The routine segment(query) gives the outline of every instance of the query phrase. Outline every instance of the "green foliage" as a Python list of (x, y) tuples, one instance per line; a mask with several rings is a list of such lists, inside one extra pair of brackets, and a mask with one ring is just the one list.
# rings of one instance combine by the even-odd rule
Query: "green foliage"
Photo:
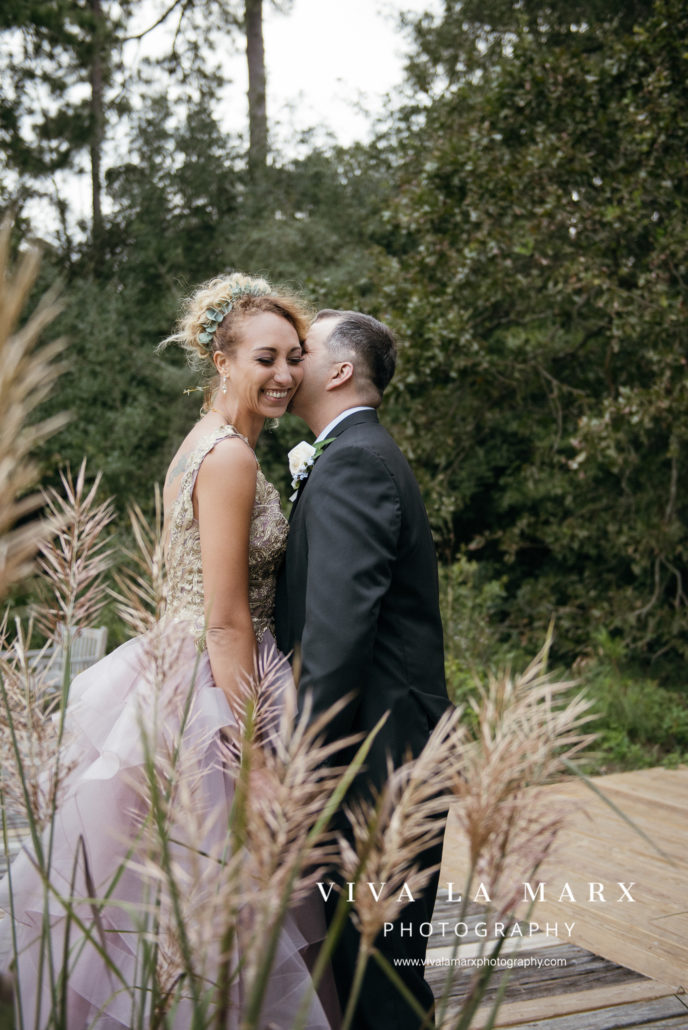
[[(673, 767), (688, 760), (688, 683), (679, 680), (671, 690), (644, 674), (642, 669), (629, 663), (626, 646), (622, 638), (602, 629), (594, 633), (595, 655), (560, 678), (570, 680), (585, 691), (593, 702), (590, 730), (598, 737), (585, 763), (587, 772), (595, 774), (660, 765)], [(447, 681), (450, 696), (457, 704), (477, 699), (489, 676), (497, 677), (504, 669), (517, 668), (527, 664), (527, 654), (507, 622), (508, 602), (505, 579), (488, 579), (484, 563), (472, 561), (462, 555), (450, 566), (443, 566), (440, 571), (441, 600), (445, 639)], [(472, 724), (476, 719), (470, 708), (464, 716)]]
[(130, 304), (126, 290), (104, 289), (102, 284), (88, 278), (70, 285), (67, 307), (57, 326), (69, 339), (68, 368), (60, 381), (60, 389), (45, 407), (45, 411), (69, 411), (72, 421), (44, 446), (41, 454), (48, 478), (60, 466), (69, 465), (75, 470), (85, 456), (91, 468), (103, 470), (103, 491), (116, 497), (121, 511), (127, 504), (140, 499), (148, 509), (152, 502), (153, 483), (162, 480), (166, 466), (192, 414), (194, 403), (181, 395), (188, 376), (154, 353), (154, 346), (164, 332), (163, 325), (156, 331), (137, 317), (140, 310)]
[[(507, 624), (520, 635), (539, 640), (554, 614), (560, 655), (571, 658), (589, 646), (596, 625), (624, 634), (634, 657), (648, 659), (661, 649), (685, 659), (687, 545), (685, 504), (677, 487), (687, 473), (688, 401), (685, 342), (688, 180), (688, 93), (686, 71), (687, 15), (677, 0), (658, 3), (651, 18), (631, 31), (612, 22), (582, 27), (555, 38), (516, 23), (498, 61), (491, 52), (469, 76), (457, 68), (425, 110), (411, 110), (400, 143), (399, 195), (386, 214), (395, 244), (381, 273), (380, 302), (402, 333), (401, 360), (391, 414), (398, 434), (418, 471), (442, 548), (469, 545), (476, 559), (507, 571)], [(424, 58), (438, 68), (440, 35), (426, 30)], [(447, 6), (442, 26), (460, 27), (462, 15)]]
[(440, 593), (445, 642), (446, 666), (450, 697), (457, 703), (475, 693), (477, 684), (484, 681), (488, 673), (496, 674), (508, 666), (527, 664), (527, 659), (511, 631), (504, 626), (504, 605), (506, 598), (506, 582), (504, 577), (497, 579), (486, 578), (486, 566), (460, 555), (454, 563), (440, 568)]
[(581, 681), (594, 701), (595, 720), (591, 724), (591, 730), (598, 733), (596, 771), (602, 772), (662, 765), (674, 767), (688, 759), (688, 686), (684, 680), (675, 685), (680, 689), (666, 689), (655, 680), (646, 677), (627, 663), (623, 641), (611, 637), (605, 630), (597, 634), (598, 657), (583, 668)]
[(36, 184), (63, 168), (74, 168), (79, 155), (93, 140), (94, 112), (85, 95), (96, 60), (105, 90), (112, 85), (118, 69), (126, 17), (132, 8), (131, 0), (116, 4), (103, 4), (102, 14), (90, 3), (61, 0), (50, 4), (31, 2), (3, 4), (0, 27), (6, 34), (7, 46), (0, 51), (0, 67), (2, 71), (2, 92), (0, 96), (0, 137), (4, 145), (7, 163), (23, 177), (23, 189), (40, 189)]

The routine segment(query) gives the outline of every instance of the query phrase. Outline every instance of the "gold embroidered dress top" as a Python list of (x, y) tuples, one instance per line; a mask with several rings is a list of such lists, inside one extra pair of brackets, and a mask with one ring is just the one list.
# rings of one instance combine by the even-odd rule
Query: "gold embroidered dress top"
[[(200, 648), (204, 647), (205, 625), (204, 598), (199, 527), (193, 511), (192, 495), (197, 474), (205, 457), (220, 441), (230, 437), (237, 437), (249, 446), (248, 441), (230, 424), (218, 428), (200, 442), (190, 456), (170, 517), (167, 553), (168, 589), (166, 614), (168, 618), (192, 622), (195, 639)], [(273, 620), (277, 572), (286, 546), (289, 524), (281, 511), (278, 491), (265, 479), (258, 462), (256, 493), (251, 517), (249, 547), (249, 608), (256, 637), (259, 642), (267, 628), (274, 632)]]

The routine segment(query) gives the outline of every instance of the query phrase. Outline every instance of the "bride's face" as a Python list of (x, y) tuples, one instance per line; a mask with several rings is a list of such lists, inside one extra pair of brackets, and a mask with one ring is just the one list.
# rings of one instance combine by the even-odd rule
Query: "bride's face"
[(228, 356), (222, 355), (223, 360), (218, 362), (218, 371), (227, 375), (228, 399), (234, 409), (266, 418), (278, 417), (285, 413), (288, 405), (303, 377), (302, 360), (302, 349), (296, 330), (286, 319), (271, 312), (260, 312), (246, 317), (239, 334), (240, 338), (235, 350)]

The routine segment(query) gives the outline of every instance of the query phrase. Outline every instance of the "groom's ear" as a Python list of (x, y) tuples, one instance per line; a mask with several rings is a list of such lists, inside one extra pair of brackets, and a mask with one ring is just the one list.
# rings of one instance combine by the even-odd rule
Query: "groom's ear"
[(354, 369), (353, 363), (349, 361), (344, 361), (335, 365), (329, 379), (326, 384), (325, 389), (330, 390), (339, 388), (353, 381)]

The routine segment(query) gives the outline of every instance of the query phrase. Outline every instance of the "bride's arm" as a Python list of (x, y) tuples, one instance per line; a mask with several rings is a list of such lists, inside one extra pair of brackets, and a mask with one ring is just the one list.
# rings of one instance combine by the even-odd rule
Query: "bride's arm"
[(211, 668), (216, 685), (222, 689), (233, 711), (237, 711), (238, 683), (253, 671), (256, 652), (256, 640), (250, 615), (248, 595), (250, 522), (255, 497), (257, 468), (254, 454), (241, 440), (226, 440), (215, 447), (204, 460), (199, 471), (194, 490), (194, 506), (199, 525), (207, 628), (206, 639)]

